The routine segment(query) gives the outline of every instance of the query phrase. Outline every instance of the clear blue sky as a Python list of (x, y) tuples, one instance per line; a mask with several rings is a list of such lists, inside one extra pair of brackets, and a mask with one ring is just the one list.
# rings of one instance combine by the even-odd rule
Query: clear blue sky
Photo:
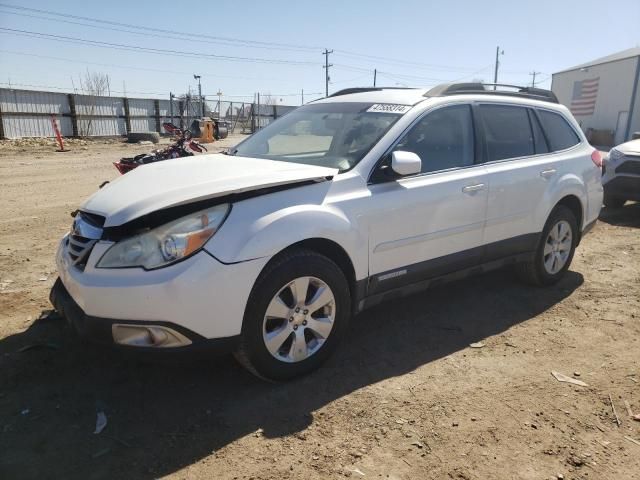
[[(379, 69), (378, 85), (429, 86), (446, 81), (480, 79), (492, 81), (496, 45), (502, 47), (500, 82), (522, 84), (531, 82), (530, 71), (539, 71), (540, 86), (548, 86), (553, 72), (621, 50), (640, 45), (640, 0), (579, 1), (563, 0), (530, 2), (397, 0), (393, 1), (251, 1), (185, 2), (112, 0), (108, 2), (70, 0), (56, 2), (37, 0), (0, 0), (3, 4), (187, 33), (168, 38), (166, 33), (132, 29), (134, 33), (97, 28), (108, 26), (121, 30), (132, 30), (128, 27), (95, 23), (81, 19), (0, 7), (0, 84), (51, 86), (70, 92), (86, 68), (110, 74), (112, 95), (121, 95), (125, 88), (129, 96), (165, 97), (169, 91), (183, 93), (198, 85), (191, 75), (200, 73), (205, 96), (222, 91), (224, 100), (250, 100), (254, 92), (270, 93), (287, 103), (298, 104), (304, 88), (307, 100), (324, 91), (323, 48), (333, 49), (330, 91), (350, 86), (372, 85), (374, 68)], [(4, 28), (149, 48), (301, 63), (271, 63), (164, 55), (141, 51), (121, 50), (6, 33)]]

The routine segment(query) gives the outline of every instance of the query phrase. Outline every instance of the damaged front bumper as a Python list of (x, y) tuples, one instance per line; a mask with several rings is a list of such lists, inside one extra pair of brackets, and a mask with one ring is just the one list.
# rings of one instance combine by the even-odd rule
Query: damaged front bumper
[(219, 354), (230, 353), (237, 347), (239, 336), (212, 339), (208, 339), (182, 326), (168, 322), (149, 322), (104, 318), (87, 315), (71, 296), (59, 277), (51, 290), (49, 298), (51, 303), (57, 312), (62, 316), (81, 339), (100, 344), (112, 346), (130, 347), (140, 350), (186, 351), (203, 350)]

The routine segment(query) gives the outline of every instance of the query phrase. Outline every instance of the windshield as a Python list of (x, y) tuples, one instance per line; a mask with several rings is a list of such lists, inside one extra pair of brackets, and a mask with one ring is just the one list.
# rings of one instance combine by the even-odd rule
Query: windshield
[(284, 161), (336, 168), (342, 171), (349, 170), (359, 162), (409, 107), (366, 103), (321, 103), (303, 106), (289, 113), (256, 133), (240, 144), (229, 153), (236, 155)]

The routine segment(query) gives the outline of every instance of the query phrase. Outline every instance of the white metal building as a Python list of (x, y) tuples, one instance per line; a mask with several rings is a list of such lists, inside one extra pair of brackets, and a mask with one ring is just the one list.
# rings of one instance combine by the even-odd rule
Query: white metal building
[(640, 47), (635, 47), (552, 74), (552, 89), (561, 103), (568, 107), (587, 134), (594, 130), (611, 132), (612, 145), (617, 145), (632, 138), (633, 132), (640, 132)]

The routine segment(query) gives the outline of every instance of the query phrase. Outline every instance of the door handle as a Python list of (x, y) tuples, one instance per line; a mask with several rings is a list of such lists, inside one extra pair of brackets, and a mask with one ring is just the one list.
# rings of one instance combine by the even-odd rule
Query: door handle
[(479, 183), (477, 184), (469, 185), (462, 188), (462, 192), (465, 193), (471, 193), (482, 190), (486, 187), (484, 183)]
[(544, 178), (549, 178), (555, 174), (556, 173), (556, 169), (547, 169), (549, 170), (544, 170), (540, 172), (540, 176)]

